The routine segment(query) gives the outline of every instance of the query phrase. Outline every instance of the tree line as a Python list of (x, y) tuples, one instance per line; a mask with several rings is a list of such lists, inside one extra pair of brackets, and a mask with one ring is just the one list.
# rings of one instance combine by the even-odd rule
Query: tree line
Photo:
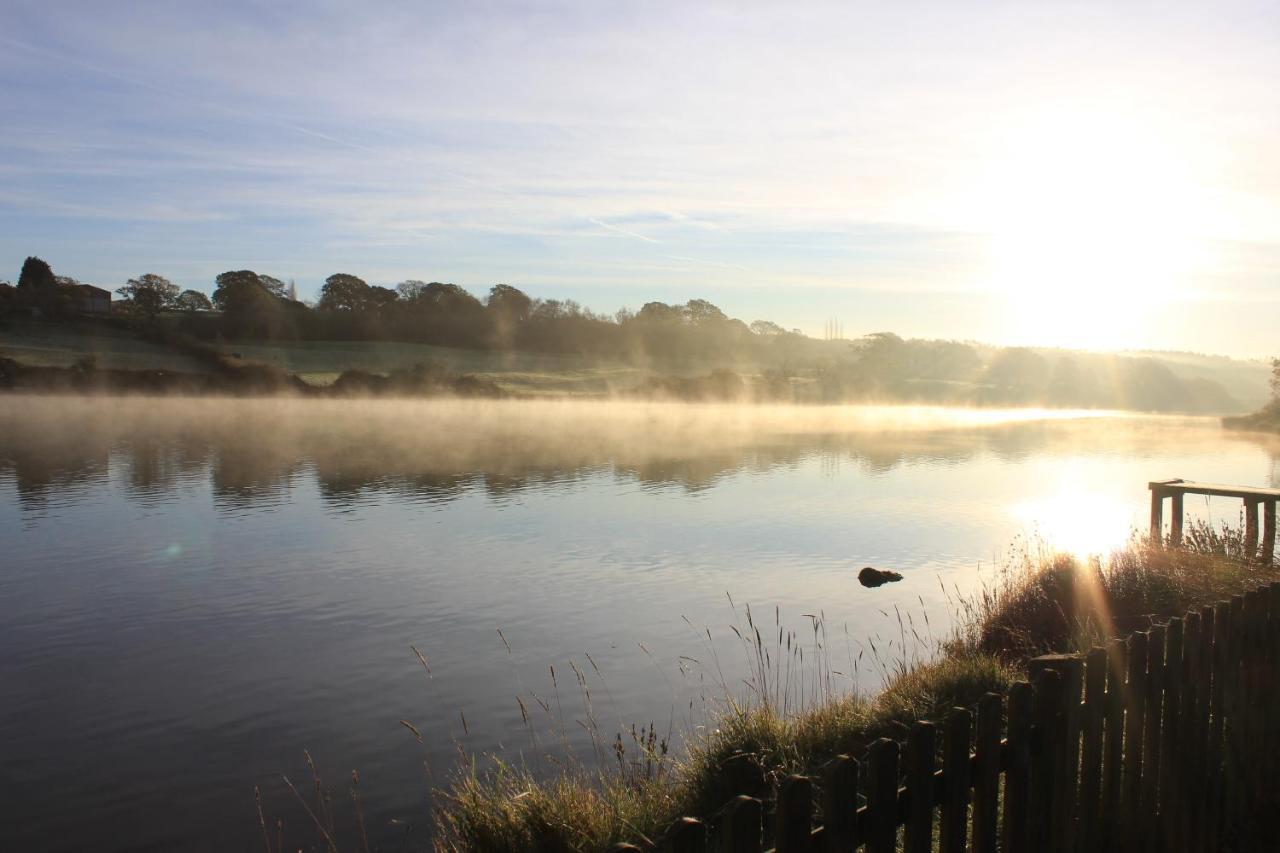
[[(749, 325), (728, 315), (703, 298), (676, 305), (650, 301), (637, 311), (623, 309), (612, 315), (598, 314), (572, 300), (536, 299), (510, 284), (496, 284), (482, 300), (457, 284), (406, 279), (394, 288), (372, 285), (354, 274), (338, 273), (327, 278), (314, 305), (295, 299), (291, 286), (276, 277), (250, 270), (235, 270), (218, 274), (211, 297), (195, 290), (183, 290), (159, 274), (144, 274), (116, 289), (116, 313), (142, 326), (171, 320), (183, 331), (203, 339), (278, 341), (307, 340), (392, 340), (477, 349), (508, 349), (626, 359), (655, 356), (673, 360), (738, 359), (760, 357), (804, 345), (807, 337), (764, 320)], [(38, 258), (27, 258), (16, 288), (0, 282), (0, 310), (37, 309), (41, 316), (57, 320), (73, 315), (77, 280), (56, 276), (47, 263)]]
[[(116, 319), (142, 328), (175, 330), (202, 341), (404, 341), (459, 348), (569, 355), (706, 370), (729, 367), (761, 375), (769, 399), (827, 402), (882, 400), (995, 405), (1031, 405), (1220, 412), (1241, 409), (1223, 384), (1157, 358), (1088, 353), (1053, 353), (1024, 347), (994, 348), (960, 341), (905, 339), (889, 332), (873, 333), (852, 341), (821, 341), (766, 320), (744, 323), (703, 298), (676, 304), (649, 302), (636, 311), (623, 308), (612, 315), (598, 314), (571, 300), (537, 299), (509, 284), (496, 284), (482, 299), (456, 284), (407, 279), (393, 288), (373, 285), (350, 273), (329, 275), (313, 305), (297, 300), (290, 283), (249, 269), (219, 273), (211, 296), (180, 288), (159, 274), (140, 275), (116, 290)], [(16, 288), (0, 282), (0, 313), (28, 308), (54, 320), (73, 316), (77, 281), (57, 276), (41, 258), (26, 259)], [(730, 395), (739, 384), (721, 372), (692, 383), (676, 376), (654, 382), (654, 393), (701, 398)]]

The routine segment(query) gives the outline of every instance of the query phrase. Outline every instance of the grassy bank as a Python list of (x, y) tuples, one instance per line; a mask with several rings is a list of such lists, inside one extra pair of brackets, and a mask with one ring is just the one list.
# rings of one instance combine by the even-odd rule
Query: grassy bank
[(1280, 400), (1274, 400), (1258, 411), (1248, 415), (1225, 417), (1222, 424), (1229, 429), (1280, 432)]
[[(750, 701), (727, 700), (712, 715), (713, 724), (674, 759), (650, 734), (617, 742), (617, 767), (605, 769), (570, 768), (551, 779), (539, 778), (521, 767), (500, 763), (484, 773), (470, 765), (440, 796), (436, 816), (438, 850), (598, 851), (618, 841), (656, 839), (675, 817), (687, 815), (710, 817), (735, 793), (751, 793), (768, 798), (777, 780), (789, 772), (816, 774), (837, 753), (858, 755), (878, 737), (900, 738), (913, 719), (939, 719), (956, 706), (972, 707), (988, 691), (1002, 691), (1023, 675), (1028, 658), (1048, 651), (1076, 651), (1182, 613), (1190, 605), (1221, 600), (1249, 584), (1276, 578), (1276, 571), (1245, 559), (1238, 531), (1194, 526), (1183, 548), (1166, 550), (1136, 540), (1103, 561), (1027, 550), (1005, 569), (1000, 580), (970, 600), (958, 602), (958, 629), (930, 663), (890, 665), (884, 690), (876, 696), (834, 695), (794, 711), (763, 690), (752, 690)], [(754, 641), (762, 657), (766, 652), (757, 632)]]

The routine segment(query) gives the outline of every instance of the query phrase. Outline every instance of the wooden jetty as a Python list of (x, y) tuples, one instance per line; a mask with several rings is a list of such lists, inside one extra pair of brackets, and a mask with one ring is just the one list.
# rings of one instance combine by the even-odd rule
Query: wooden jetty
[[(1172, 479), (1148, 483), (1151, 494), (1150, 537), (1153, 542), (1163, 542), (1163, 504), (1167, 497), (1171, 502), (1169, 542), (1175, 546), (1182, 543), (1184, 514), (1184, 495), (1191, 494), (1237, 498), (1243, 501), (1245, 516), (1245, 547), (1247, 552), (1257, 555), (1264, 563), (1271, 564), (1276, 538), (1276, 517), (1277, 503), (1280, 499), (1280, 489), (1267, 489)], [(1263, 528), (1260, 554), (1258, 513), (1260, 505), (1263, 510)]]

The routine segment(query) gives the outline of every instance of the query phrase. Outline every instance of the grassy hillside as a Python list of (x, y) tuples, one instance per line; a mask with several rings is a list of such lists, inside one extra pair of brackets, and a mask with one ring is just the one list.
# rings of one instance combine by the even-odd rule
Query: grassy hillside
[(129, 330), (102, 323), (64, 324), (59, 325), (17, 320), (13, 320), (0, 330), (0, 356), (11, 358), (27, 365), (42, 367), (68, 367), (88, 356), (93, 356), (99, 368), (131, 370), (160, 369), (182, 372), (203, 373), (208, 371), (208, 366), (200, 361), (160, 345), (137, 339)]
[(411, 343), (367, 341), (315, 342), (305, 341), (287, 344), (228, 343), (223, 349), (248, 361), (269, 364), (297, 374), (308, 383), (319, 385), (331, 384), (343, 370), (357, 369), (380, 373), (429, 362), (441, 365), (456, 373), (474, 375), (494, 381), (504, 390), (528, 394), (601, 394), (613, 388), (633, 386), (649, 375), (649, 371), (632, 365), (596, 361), (581, 357), (470, 350)]
[[(635, 390), (707, 374), (717, 368), (729, 368), (750, 384), (771, 368), (784, 368), (792, 392), (782, 396), (801, 402), (868, 400), (991, 405), (1054, 405), (1232, 414), (1258, 409), (1267, 399), (1267, 366), (1260, 362), (1184, 353), (1130, 353), (1123, 355), (1050, 349), (1034, 349), (1035, 357), (1008, 358), (1014, 351), (974, 344), (899, 340), (868, 350), (867, 341), (811, 341), (806, 351), (775, 353), (769, 364), (731, 363), (704, 357), (694, 365), (665, 359), (637, 363), (580, 356), (457, 348), (418, 343), (370, 340), (249, 342), (212, 340), (206, 345), (238, 358), (236, 363), (267, 365), (291, 373), (315, 387), (330, 386), (342, 372), (352, 370), (381, 375), (423, 364), (435, 364), (454, 374), (474, 376), (516, 396), (591, 396)], [(212, 364), (182, 351), (181, 335), (172, 337), (170, 347), (137, 339), (122, 323), (88, 321), (59, 325), (16, 319), (0, 329), (0, 355), (34, 367), (67, 367), (92, 354), (98, 368), (206, 373)], [(1078, 389), (1060, 387), (1063, 377), (1073, 377)]]

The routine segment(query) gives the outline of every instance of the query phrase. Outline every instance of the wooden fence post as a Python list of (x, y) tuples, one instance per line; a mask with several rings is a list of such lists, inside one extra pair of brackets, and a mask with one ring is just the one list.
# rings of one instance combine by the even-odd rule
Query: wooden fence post
[(849, 756), (839, 755), (827, 767), (824, 775), (823, 798), (824, 805), (823, 848), (830, 853), (844, 853), (853, 849), (857, 842), (857, 826), (859, 762)]
[(777, 853), (809, 853), (813, 802), (811, 780), (804, 776), (791, 774), (780, 783), (775, 815), (775, 831), (774, 836)]
[(1056, 815), (1055, 798), (1061, 798), (1062, 754), (1065, 749), (1064, 679), (1060, 673), (1052, 669), (1044, 668), (1035, 676), (1034, 687), (1032, 744), (1030, 769), (1031, 795), (1029, 814), (1031, 850), (1059, 853), (1061, 838), (1054, 820)]
[(895, 741), (882, 737), (874, 743), (870, 750), (870, 781), (868, 803), (868, 824), (866, 853), (895, 853), (898, 819), (898, 781), (899, 747)]
[(720, 845), (722, 853), (762, 853), (762, 836), (763, 808), (760, 800), (744, 795), (738, 795), (729, 805), (720, 832)]
[(1009, 688), (1007, 703), (1007, 735), (1005, 753), (1005, 786), (1003, 802), (1002, 853), (1027, 853), (1032, 850), (1029, 837), (1030, 752), (1032, 717), (1032, 686), (1026, 682), (1017, 682)]
[(970, 740), (972, 724), (972, 714), (965, 708), (955, 708), (947, 718), (944, 729), (943, 795), (941, 806), (940, 853), (965, 853), (967, 846), (967, 833), (971, 762), (970, 753)]
[(989, 692), (978, 703), (975, 743), (972, 821), (972, 839), (973, 853), (996, 853), (998, 840), (997, 811), (1000, 789), (1002, 710), (1002, 696)]
[(930, 853), (933, 843), (934, 785), (936, 746), (936, 730), (934, 724), (926, 721), (918, 721), (913, 724), (908, 736), (905, 755), (907, 792), (904, 853)]
[(1076, 806), (1079, 772), (1081, 704), (1083, 681), (1083, 659), (1073, 655), (1044, 655), (1029, 661), (1029, 671), (1034, 681), (1039, 672), (1047, 670), (1057, 672), (1061, 678), (1062, 710), (1061, 731), (1054, 734), (1060, 743), (1060, 754), (1053, 756), (1057, 767), (1056, 789), (1052, 802), (1050, 817), (1051, 833), (1059, 840), (1064, 850), (1072, 850), (1074, 845)]
[(1108, 665), (1107, 651), (1103, 648), (1095, 647), (1088, 652), (1085, 661), (1085, 693), (1082, 717), (1082, 754), (1078, 822), (1078, 849), (1092, 853), (1097, 850), (1102, 837), (1101, 818), (1101, 796), (1103, 765), (1103, 725), (1106, 707), (1105, 689)]
[(1258, 560), (1258, 511), (1260, 503), (1258, 499), (1244, 498), (1245, 527), (1245, 538), (1244, 545), (1246, 559), (1251, 562)]

